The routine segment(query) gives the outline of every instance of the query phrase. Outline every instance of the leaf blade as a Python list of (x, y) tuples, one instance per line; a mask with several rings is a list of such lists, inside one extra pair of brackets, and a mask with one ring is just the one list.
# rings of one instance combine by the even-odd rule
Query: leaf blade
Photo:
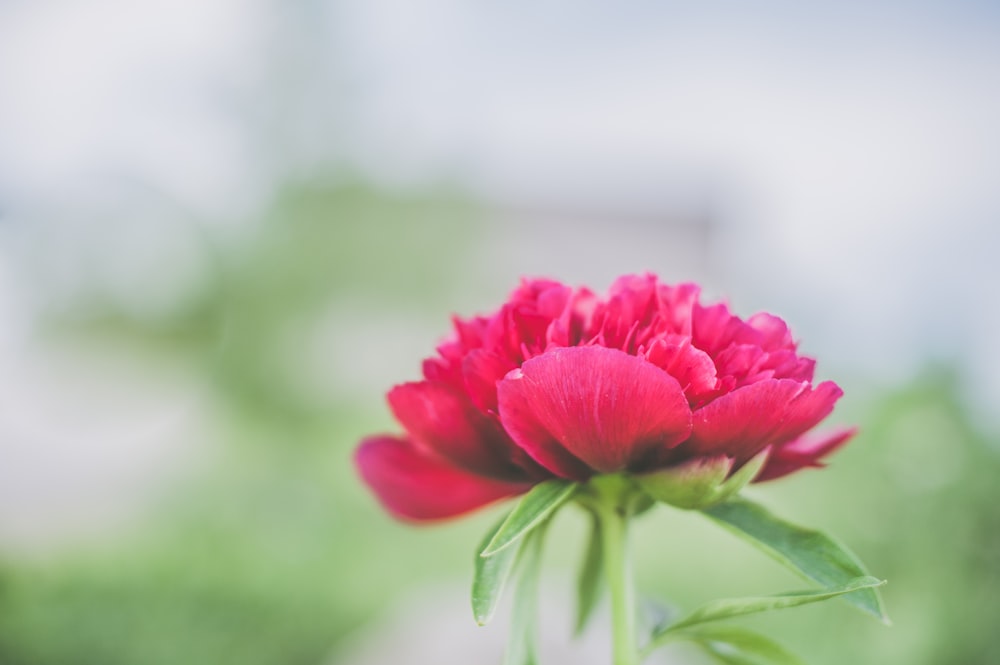
[[(730, 626), (712, 626), (695, 632), (691, 637), (708, 652), (729, 665), (804, 665), (803, 661), (780, 645), (769, 638), (754, 632)], [(729, 650), (719, 649), (719, 645), (725, 645)]]
[(489, 622), (494, 614), (504, 588), (515, 565), (522, 546), (509, 547), (491, 557), (482, 557), (478, 553), (482, 551), (495, 536), (506, 520), (506, 515), (485, 536), (476, 551), (471, 597), (474, 619), (478, 625), (483, 626)]
[[(743, 628), (726, 625), (708, 625), (688, 628), (670, 634), (669, 642), (687, 640), (695, 643), (707, 652), (728, 665), (804, 665), (802, 660), (771, 639)], [(650, 652), (648, 647), (644, 653)]]
[(665, 629), (661, 634), (705, 623), (763, 612), (794, 607), (823, 601), (862, 589), (873, 588), (883, 585), (885, 581), (869, 576), (859, 578), (841, 587), (814, 590), (797, 591), (774, 595), (717, 600), (708, 602)]
[(491, 557), (509, 547), (545, 521), (556, 509), (571, 497), (578, 487), (577, 483), (560, 479), (552, 479), (534, 486), (518, 503), (500, 526), (494, 536), (481, 552), (480, 557)]
[(537, 665), (537, 599), (545, 530), (544, 525), (526, 537), (521, 548), (523, 555), (521, 559), (522, 565), (515, 593), (511, 624), (507, 647), (504, 656), (503, 665)]
[[(781, 563), (807, 578), (829, 588), (846, 585), (856, 578), (870, 576), (858, 557), (846, 547), (822, 532), (797, 526), (775, 516), (762, 506), (741, 498), (737, 499), (706, 508), (702, 512), (731, 532), (743, 538)], [(884, 623), (889, 623), (880, 595), (873, 586), (844, 595), (844, 599), (856, 607), (874, 616)]]
[(577, 610), (573, 634), (578, 635), (582, 633), (594, 611), (600, 598), (603, 564), (603, 550), (601, 536), (601, 521), (593, 514), (591, 532), (587, 549), (577, 582)]

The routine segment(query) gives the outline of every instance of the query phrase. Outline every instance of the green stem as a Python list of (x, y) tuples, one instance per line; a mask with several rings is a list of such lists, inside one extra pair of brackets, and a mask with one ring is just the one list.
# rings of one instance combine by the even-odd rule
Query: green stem
[(619, 502), (609, 502), (610, 496), (605, 495), (596, 507), (596, 513), (601, 524), (602, 547), (604, 555), (605, 574), (608, 584), (611, 598), (613, 641), (613, 665), (638, 665), (640, 661), (636, 646), (636, 606), (629, 553), (628, 526), (631, 511)]

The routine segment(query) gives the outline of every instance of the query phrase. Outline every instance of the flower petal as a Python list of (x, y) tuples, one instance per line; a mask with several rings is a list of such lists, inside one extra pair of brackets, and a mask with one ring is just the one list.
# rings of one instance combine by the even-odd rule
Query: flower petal
[(708, 355), (692, 346), (690, 338), (680, 335), (668, 335), (654, 341), (644, 353), (645, 359), (665, 371), (678, 380), (690, 402), (695, 403), (712, 394), (718, 387), (719, 381), (716, 375), (716, 365)]
[(448, 385), (436, 382), (417, 382), (398, 385), (391, 390), (387, 397), (393, 413), (416, 444), (421, 445), (462, 468), (475, 473), (501, 479), (519, 479), (519, 473), (512, 463), (508, 450), (513, 447), (497, 423), (475, 409), (471, 402)]
[(468, 354), (462, 364), (462, 368), (466, 391), (473, 402), (483, 412), (497, 412), (497, 383), (504, 378), (507, 373), (517, 366), (511, 361), (496, 354), (479, 349)]
[(456, 468), (418, 448), (411, 440), (389, 436), (379, 436), (364, 440), (355, 453), (355, 461), (361, 476), (387, 510), (398, 518), (417, 521), (441, 519), (459, 515), (497, 500), (527, 491), (531, 485), (527, 483), (509, 483), (479, 477)]
[(804, 391), (808, 390), (808, 383), (788, 380), (766, 380), (739, 388), (716, 399), (694, 413), (692, 435), (683, 445), (684, 451), (696, 455), (709, 455), (723, 453), (741, 459), (748, 458), (769, 444), (772, 436), (782, 424), (789, 404)]
[(842, 396), (843, 392), (835, 382), (825, 381), (811, 390), (805, 390), (790, 403), (780, 426), (773, 434), (768, 443), (779, 445), (783, 445), (797, 438), (814, 427), (831, 413), (837, 400)]
[[(696, 303), (692, 310), (692, 328), (691, 333), (694, 345), (714, 357), (731, 344), (745, 342), (753, 343), (757, 334), (738, 318), (731, 313), (727, 304), (719, 303), (709, 306), (704, 306)], [(755, 334), (748, 335), (748, 331)]]
[(844, 428), (819, 437), (802, 437), (786, 445), (776, 449), (754, 482), (760, 482), (779, 478), (805, 467), (819, 467), (823, 465), (819, 460), (837, 449), (853, 437), (857, 433), (857, 428)]
[(796, 346), (788, 326), (781, 318), (764, 312), (751, 315), (746, 324), (761, 334), (760, 344), (766, 351), (789, 350), (794, 351)]
[(668, 329), (674, 333), (690, 336), (692, 332), (692, 323), (693, 309), (698, 300), (700, 293), (700, 287), (693, 283), (682, 283), (675, 286), (659, 284), (660, 314), (669, 325)]
[(684, 440), (690, 432), (691, 414), (684, 393), (676, 379), (647, 361), (614, 349), (590, 346), (554, 349), (525, 362), (519, 370), (512, 371), (498, 386), (500, 421), (514, 440), (540, 463), (559, 475), (577, 478), (588, 469), (603, 473), (624, 470), (653, 449), (674, 446)]

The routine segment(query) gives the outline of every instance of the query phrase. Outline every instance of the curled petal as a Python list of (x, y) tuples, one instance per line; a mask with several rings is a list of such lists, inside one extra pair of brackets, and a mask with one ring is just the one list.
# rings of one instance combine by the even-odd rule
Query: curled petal
[(731, 344), (744, 341), (753, 342), (754, 340), (745, 340), (740, 338), (746, 337), (745, 333), (748, 328), (740, 319), (732, 314), (725, 303), (718, 303), (710, 306), (695, 304), (692, 310), (692, 329), (691, 333), (694, 345), (714, 357)]
[(436, 520), (459, 515), (497, 500), (527, 491), (531, 486), (526, 483), (510, 483), (483, 478), (458, 469), (418, 448), (411, 440), (387, 436), (367, 438), (355, 452), (355, 461), (361, 476), (387, 510), (398, 518), (417, 521)]
[(547, 347), (560, 346), (576, 346), (592, 336), (593, 319), (599, 303), (597, 296), (589, 289), (581, 288), (572, 293), (560, 315), (553, 320), (549, 327), (547, 335)]
[(739, 459), (747, 459), (769, 445), (781, 445), (797, 437), (817, 424), (830, 413), (841, 392), (834, 382), (825, 382), (812, 390), (808, 383), (785, 379), (771, 379), (743, 386), (717, 399), (695, 412), (691, 438), (683, 445), (690, 454), (704, 455), (724, 452)]
[(773, 434), (769, 442), (776, 445), (782, 445), (797, 438), (817, 425), (832, 412), (836, 402), (844, 393), (833, 381), (825, 381), (811, 390), (804, 390), (789, 404), (780, 427)]
[(525, 362), (519, 370), (512, 371), (498, 386), (499, 407), (501, 422), (514, 441), (545, 467), (559, 475), (576, 478), (588, 475), (588, 470), (604, 473), (624, 470), (654, 449), (674, 447), (688, 436), (691, 426), (691, 413), (681, 387), (676, 379), (645, 360), (614, 349), (590, 346), (554, 349)]
[(643, 275), (628, 275), (618, 278), (610, 289), (610, 295), (604, 310), (605, 317), (602, 330), (604, 343), (609, 347), (616, 348), (632, 353), (640, 342), (637, 338), (640, 331), (648, 333), (653, 318), (658, 315), (657, 278), (651, 274)]
[(767, 359), (767, 354), (758, 346), (751, 344), (733, 344), (715, 356), (715, 363), (721, 376), (733, 377), (738, 385), (744, 385), (755, 382), (761, 379), (771, 378), (771, 376), (760, 377), (758, 374), (762, 366)]
[(692, 312), (700, 293), (700, 287), (693, 283), (683, 283), (675, 286), (659, 285), (658, 291), (660, 306), (660, 313), (666, 323), (670, 332), (687, 336), (692, 335)]
[(786, 323), (781, 318), (762, 312), (753, 315), (747, 321), (747, 325), (760, 333), (760, 344), (766, 351), (785, 350), (794, 350), (796, 345)]
[(688, 337), (677, 335), (670, 335), (653, 342), (645, 352), (644, 357), (648, 361), (664, 370), (678, 380), (689, 400), (695, 402), (707, 396), (717, 389), (719, 383), (716, 373), (716, 366), (708, 355), (692, 346)]
[(792, 350), (780, 350), (768, 353), (766, 360), (763, 364), (763, 368), (771, 370), (774, 378), (784, 378), (812, 382), (815, 366), (815, 360), (808, 357), (800, 357)]
[(790, 443), (776, 449), (755, 481), (760, 482), (779, 478), (806, 467), (820, 467), (824, 465), (819, 460), (828, 455), (849, 441), (857, 433), (857, 428), (843, 428), (819, 437), (801, 437)]

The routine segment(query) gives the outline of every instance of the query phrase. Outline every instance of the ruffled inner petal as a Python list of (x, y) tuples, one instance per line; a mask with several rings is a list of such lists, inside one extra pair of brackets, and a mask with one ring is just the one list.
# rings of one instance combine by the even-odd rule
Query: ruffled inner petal
[(642, 355), (650, 362), (665, 371), (678, 380), (690, 403), (695, 404), (712, 395), (720, 385), (716, 373), (716, 366), (708, 355), (692, 346), (688, 337), (680, 335), (668, 335), (652, 342)]

